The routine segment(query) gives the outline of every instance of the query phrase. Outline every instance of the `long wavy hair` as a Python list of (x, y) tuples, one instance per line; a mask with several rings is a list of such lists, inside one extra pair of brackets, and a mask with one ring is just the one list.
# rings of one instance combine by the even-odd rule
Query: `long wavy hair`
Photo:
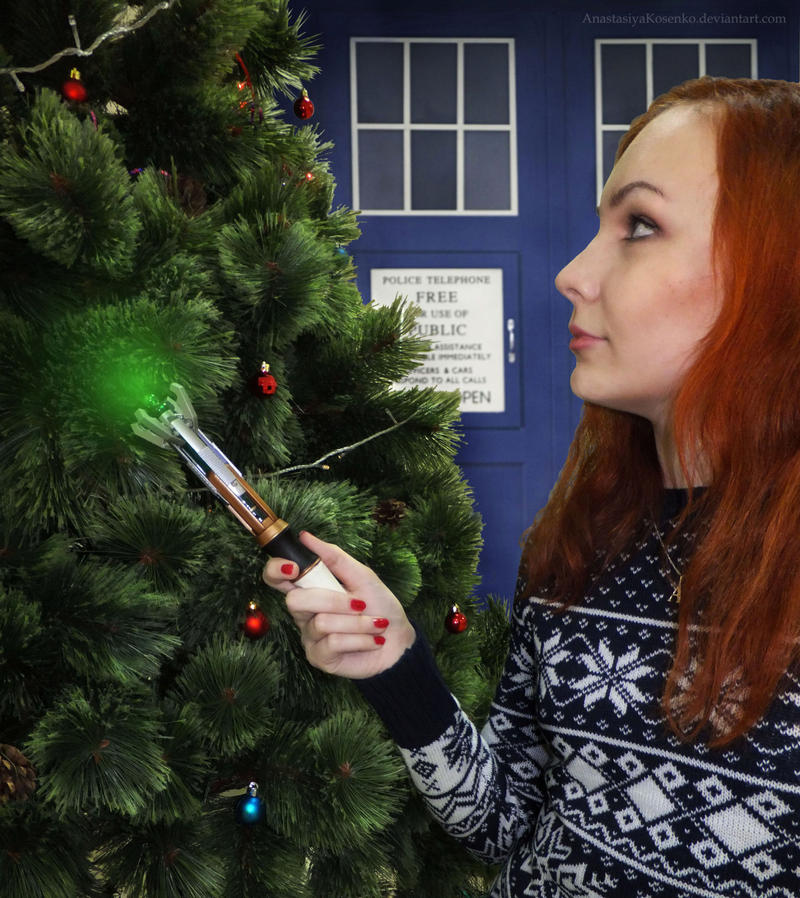
[[(684, 83), (656, 99), (621, 139), (617, 160), (651, 119), (675, 104), (702, 104), (716, 124), (719, 187), (713, 223), (712, 260), (724, 296), (718, 318), (703, 341), (672, 405), (672, 425), (687, 483), (692, 463), (687, 447), (699, 447), (711, 480), (701, 495), (692, 495), (675, 531), (690, 522), (696, 533), (693, 552), (684, 573), (675, 650), (661, 705), (672, 730), (684, 740), (704, 739), (712, 746), (725, 746), (746, 733), (766, 712), (786, 671), (797, 661), (800, 632), (800, 220), (800, 85), (776, 80), (702, 78)], [(663, 483), (650, 422), (637, 416), (586, 403), (566, 463), (547, 503), (525, 535), (523, 561), (528, 586), (518, 598), (543, 594), (565, 607), (579, 600), (590, 578), (642, 533), (642, 523), (659, 507)]]

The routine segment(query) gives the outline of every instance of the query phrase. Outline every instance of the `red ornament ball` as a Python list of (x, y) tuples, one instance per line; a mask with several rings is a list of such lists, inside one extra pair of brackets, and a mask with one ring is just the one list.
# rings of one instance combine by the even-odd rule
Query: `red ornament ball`
[(85, 102), (88, 96), (86, 88), (80, 79), (80, 75), (76, 68), (70, 72), (70, 76), (62, 85), (62, 93), (65, 98), (73, 102)]
[(255, 605), (251, 603), (243, 624), (243, 629), (244, 633), (249, 639), (253, 640), (262, 639), (270, 629), (270, 621), (266, 614)]
[(293, 108), (296, 116), (301, 119), (304, 120), (310, 119), (314, 113), (314, 105), (308, 95), (308, 91), (303, 89), (301, 96), (296, 99)]
[(468, 627), (468, 621), (467, 617), (461, 610), (458, 605), (454, 605), (445, 620), (445, 628), (451, 633), (456, 634), (464, 632)]

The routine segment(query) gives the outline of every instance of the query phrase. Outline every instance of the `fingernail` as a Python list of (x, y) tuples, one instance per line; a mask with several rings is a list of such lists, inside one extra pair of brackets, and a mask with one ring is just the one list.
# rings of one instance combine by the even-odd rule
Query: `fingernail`
[(377, 645), (381, 645), (385, 644), (386, 640), (384, 636), (380, 635), (376, 636), (374, 636), (374, 640)]
[(355, 611), (359, 612), (364, 611), (366, 607), (366, 603), (362, 600), (358, 599), (352, 599), (350, 603), (350, 607)]
[(285, 575), (291, 575), (294, 571), (294, 564), (290, 563), (286, 563), (281, 566), (281, 572)]
[(372, 620), (375, 627), (379, 629), (383, 629), (389, 626), (389, 620), (385, 618), (377, 618)]

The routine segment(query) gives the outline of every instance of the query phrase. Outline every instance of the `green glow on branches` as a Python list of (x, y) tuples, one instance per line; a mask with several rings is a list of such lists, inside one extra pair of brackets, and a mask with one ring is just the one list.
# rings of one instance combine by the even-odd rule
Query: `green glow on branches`
[(168, 393), (168, 386), (175, 378), (175, 366), (171, 359), (157, 358), (152, 346), (135, 346), (132, 341), (116, 340), (112, 351), (107, 347), (92, 354), (83, 367), (86, 405), (115, 429), (125, 433), (133, 421), (137, 409), (142, 408), (156, 418), (165, 409), (164, 398)]

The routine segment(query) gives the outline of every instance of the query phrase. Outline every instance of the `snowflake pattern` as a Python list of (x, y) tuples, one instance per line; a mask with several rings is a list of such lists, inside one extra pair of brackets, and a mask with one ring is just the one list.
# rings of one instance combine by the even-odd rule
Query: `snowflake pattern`
[(646, 676), (652, 676), (655, 672), (653, 666), (639, 662), (639, 646), (634, 646), (616, 657), (610, 645), (606, 640), (601, 640), (596, 650), (581, 654), (579, 658), (589, 672), (579, 680), (572, 684), (573, 689), (584, 694), (583, 703), (585, 708), (589, 708), (596, 702), (602, 699), (609, 699), (620, 716), (627, 714), (629, 704), (645, 704), (649, 698), (638, 688), (637, 681)]
[(437, 741), (403, 753), (412, 777), (434, 816), (476, 855), (503, 865), (491, 893), (492, 898), (610, 898), (626, 894), (644, 898), (691, 898), (698, 896), (745, 898), (796, 898), (800, 893), (800, 741), (786, 737), (800, 730), (800, 678), (789, 674), (770, 712), (740, 743), (714, 753), (703, 744), (684, 744), (671, 736), (659, 708), (675, 636), (675, 609), (657, 541), (650, 535), (596, 579), (582, 602), (563, 613), (541, 599), (515, 605), (509, 658), (486, 726), (480, 735), (459, 709)]
[(539, 661), (539, 674), (538, 691), (540, 698), (544, 698), (547, 691), (562, 685), (562, 680), (557, 670), (559, 663), (569, 658), (571, 654), (569, 650), (561, 646), (562, 633), (558, 632), (542, 643), (534, 633), (534, 641)]

